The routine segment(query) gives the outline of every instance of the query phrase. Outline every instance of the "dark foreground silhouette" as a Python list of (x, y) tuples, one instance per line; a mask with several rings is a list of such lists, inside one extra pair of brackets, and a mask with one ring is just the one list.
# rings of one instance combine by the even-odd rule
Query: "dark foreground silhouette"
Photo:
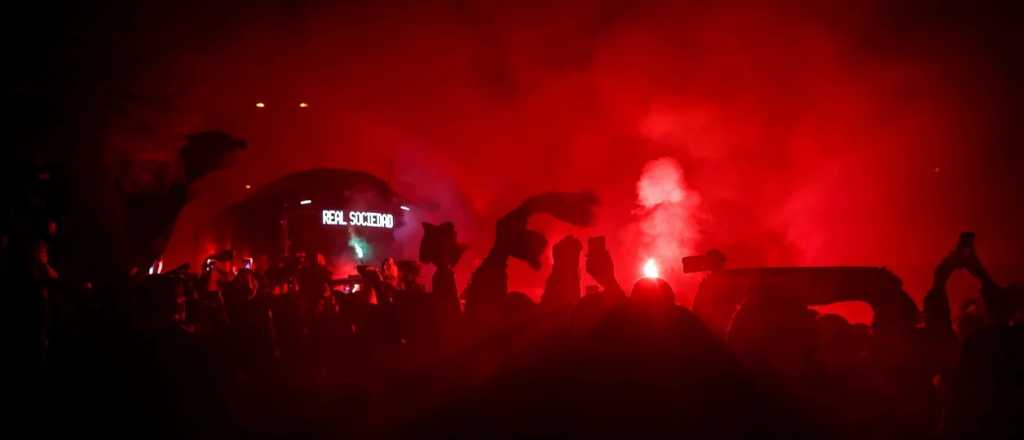
[[(590, 223), (595, 199), (587, 194), (550, 193), (531, 198), (497, 222), (494, 245), (460, 294), (453, 270), (462, 252), (453, 224), (426, 225), (419, 259), (434, 268), (429, 287), (420, 283), (421, 262), (386, 260), (378, 267), (361, 267), (358, 276), (337, 281), (316, 257), (299, 250), (256, 265), (256, 271), (238, 267), (231, 251), (212, 255), (208, 266), (192, 273), (187, 266), (149, 276), (154, 246), (184, 202), (184, 187), (172, 187), (156, 202), (169, 217), (154, 227), (125, 231), (120, 243), (135, 243), (87, 282), (66, 279), (54, 269), (50, 255), (75, 244), (61, 242), (52, 212), (29, 205), (3, 232), (3, 278), (10, 283), (13, 346), (13, 421), (37, 435), (54, 436), (72, 432), (153, 437), (372, 436), (558, 437), (686, 435), (724, 439), (755, 436), (872, 438), (1011, 437), (1020, 431), (1024, 373), (1021, 291), (1018, 287), (1001, 285), (989, 276), (966, 234), (940, 262), (920, 311), (892, 274), (881, 269), (850, 268), (714, 270), (699, 289), (693, 310), (675, 304), (675, 293), (663, 279), (643, 278), (626, 291), (614, 276), (614, 262), (600, 239), (584, 243), (569, 235), (552, 246), (553, 264), (539, 303), (508, 289), (508, 260), (517, 257), (537, 267), (548, 240), (525, 226), (530, 215), (543, 212), (577, 225)], [(196, 147), (188, 151), (185, 186), (222, 165), (224, 155), (245, 144), (218, 134), (193, 138), (193, 142), (221, 142), (207, 161)], [(954, 271), (965, 270), (981, 282), (980, 296), (962, 305), (955, 323), (945, 285)], [(816, 313), (809, 307), (849, 300), (865, 301), (875, 309), (873, 325), (854, 325), (837, 315)], [(583, 295), (581, 267), (601, 287)]]

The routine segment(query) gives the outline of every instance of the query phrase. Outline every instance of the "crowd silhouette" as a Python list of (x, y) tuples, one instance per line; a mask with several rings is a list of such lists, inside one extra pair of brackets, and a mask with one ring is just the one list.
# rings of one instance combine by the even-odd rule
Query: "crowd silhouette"
[[(219, 252), (200, 268), (181, 267), (150, 274), (145, 266), (125, 265), (103, 279), (65, 279), (50, 253), (76, 245), (62, 241), (59, 219), (30, 184), (24, 196), (39, 203), (15, 206), (3, 232), (3, 278), (10, 280), (17, 350), (11, 356), (34, 429), (43, 434), (71, 431), (171, 437), (336, 435), (510, 437), (692, 435), (724, 439), (750, 436), (874, 438), (1012, 437), (1020, 430), (1024, 393), (1024, 335), (1019, 324), (1024, 316), (1021, 288), (992, 280), (966, 233), (937, 264), (933, 284), (918, 310), (891, 273), (849, 273), (849, 295), (812, 294), (798, 294), (796, 276), (785, 271), (766, 274), (779, 280), (773, 287), (734, 301), (724, 322), (711, 304), (736, 292), (712, 271), (692, 310), (676, 303), (672, 287), (661, 278), (641, 278), (628, 289), (616, 278), (612, 256), (601, 238), (564, 237), (552, 246), (553, 263), (539, 303), (509, 288), (508, 259), (517, 257), (538, 267), (547, 239), (525, 227), (529, 215), (542, 211), (576, 224), (588, 222), (589, 195), (552, 193), (530, 199), (496, 223), (494, 244), (460, 293), (454, 272), (462, 253), (454, 224), (426, 225), (419, 261), (387, 259), (348, 278), (329, 272), (321, 256), (298, 249), (244, 263), (230, 251)], [(836, 314), (819, 314), (808, 306), (851, 298), (866, 301), (876, 309), (873, 325), (853, 324)], [(955, 321), (945, 284), (955, 270), (967, 271), (981, 283), (980, 296), (961, 305)], [(857, 280), (873, 277), (887, 289), (862, 289)], [(422, 264), (434, 267), (428, 285), (421, 278)], [(584, 276), (600, 286), (583, 293)], [(191, 181), (216, 168), (204, 167)]]

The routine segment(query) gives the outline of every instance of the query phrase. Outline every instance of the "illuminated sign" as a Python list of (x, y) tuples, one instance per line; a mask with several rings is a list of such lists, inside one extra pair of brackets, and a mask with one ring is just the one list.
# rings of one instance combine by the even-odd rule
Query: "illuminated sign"
[(329, 210), (322, 210), (322, 224), (327, 225), (348, 226), (348, 225), (365, 227), (386, 228), (393, 228), (394, 224), (394, 218), (392, 214), (363, 211), (355, 211)]

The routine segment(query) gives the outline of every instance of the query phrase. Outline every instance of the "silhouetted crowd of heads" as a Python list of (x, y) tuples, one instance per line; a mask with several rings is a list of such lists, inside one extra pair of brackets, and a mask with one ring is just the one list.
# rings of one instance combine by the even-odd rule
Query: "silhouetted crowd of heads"
[[(1024, 309), (1019, 288), (999, 284), (988, 275), (966, 234), (938, 264), (933, 285), (919, 310), (888, 271), (717, 270), (708, 274), (692, 309), (676, 303), (674, 289), (662, 279), (644, 278), (625, 288), (616, 278), (613, 260), (602, 239), (563, 238), (552, 246), (553, 263), (539, 303), (508, 288), (508, 259), (517, 257), (536, 265), (547, 239), (525, 228), (529, 214), (544, 211), (575, 223), (586, 223), (590, 195), (552, 193), (531, 199), (499, 221), (493, 247), (459, 293), (454, 270), (462, 253), (453, 224), (426, 225), (419, 262), (387, 259), (356, 274), (331, 274), (320, 257), (299, 251), (244, 262), (230, 252), (220, 252), (195, 271), (185, 266), (156, 273), (127, 263), (107, 279), (65, 279), (57, 254), (76, 245), (62, 240), (60, 219), (30, 184), (23, 203), (11, 209), (3, 233), (3, 278), (8, 281), (16, 344), (11, 357), (34, 431), (43, 435), (67, 431), (153, 436), (298, 436), (321, 435), (521, 437), (693, 435), (718, 439), (755, 436), (881, 438), (962, 437), (1008, 437), (1020, 430), (1024, 392)], [(966, 270), (981, 282), (980, 296), (960, 306), (955, 323), (945, 287), (956, 270)], [(836, 314), (819, 314), (809, 307), (842, 300), (863, 300), (875, 309), (873, 325), (853, 324)], [(421, 276), (423, 265), (434, 266), (429, 283)], [(588, 276), (601, 287), (581, 291)]]

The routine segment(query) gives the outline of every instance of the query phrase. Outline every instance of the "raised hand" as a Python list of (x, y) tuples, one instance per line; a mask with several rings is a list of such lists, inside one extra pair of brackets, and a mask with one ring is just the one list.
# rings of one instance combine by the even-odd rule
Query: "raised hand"
[(458, 262), (466, 247), (465, 245), (458, 243), (457, 236), (454, 226), (451, 222), (446, 222), (439, 225), (423, 222), (424, 235), (420, 245), (419, 254), (419, 262), (432, 264), (440, 268), (451, 268)]
[(944, 288), (947, 282), (955, 270), (958, 269), (957, 259), (952, 254), (944, 258), (936, 267), (933, 278), (933, 288)]
[(621, 289), (615, 277), (614, 266), (611, 256), (607, 249), (603, 246), (595, 246), (593, 239), (588, 249), (586, 264), (586, 271), (606, 290)]
[(552, 249), (553, 253), (554, 264), (570, 266), (578, 268), (579, 264), (580, 254), (582, 250), (582, 244), (578, 239), (570, 235), (564, 238), (555, 244)]

